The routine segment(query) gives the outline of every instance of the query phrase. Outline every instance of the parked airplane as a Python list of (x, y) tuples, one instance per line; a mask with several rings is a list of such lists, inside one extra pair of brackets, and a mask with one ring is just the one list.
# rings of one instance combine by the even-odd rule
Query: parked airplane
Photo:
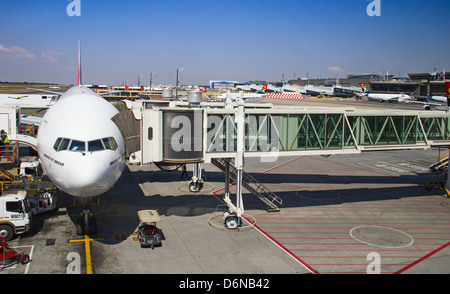
[(392, 101), (402, 102), (408, 100), (413, 100), (411, 96), (404, 94), (392, 94), (376, 93), (372, 93), (368, 90), (367, 86), (363, 83), (361, 83), (362, 90), (363, 94), (362, 95), (367, 97), (370, 100), (375, 100), (383, 102), (394, 102)]
[[(103, 194), (113, 186), (121, 175), (125, 167), (125, 144), (121, 133), (111, 118), (119, 112), (113, 105), (88, 88), (81, 86), (81, 59), (79, 50), (79, 62), (78, 85), (71, 88), (49, 109), (43, 117), (40, 126), (37, 139), (37, 149), (42, 167), (52, 182), (60, 189), (70, 195), (85, 199)], [(86, 228), (89, 222), (86, 217), (83, 224)]]
[(48, 95), (26, 94), (0, 94), (0, 106), (19, 106), (22, 108), (47, 108), (55, 103), (59, 96), (55, 95)]
[[(428, 90), (428, 94), (426, 97), (426, 102), (422, 101), (405, 101), (408, 103), (422, 104), (424, 110), (429, 110), (433, 109), (438, 110), (447, 110), (450, 105), (450, 99), (446, 96), (437, 96), (433, 95), (431, 89), (430, 84)], [(450, 94), (450, 82), (446, 82), (445, 85), (447, 94)]]
[(256, 101), (264, 99), (268, 85), (269, 84), (265, 84), (256, 94), (254, 93), (224, 93), (216, 97), (218, 98), (215, 99), (221, 100), (225, 100), (229, 98), (233, 101), (235, 101), (242, 98), (245, 102)]
[[(448, 102), (448, 97), (446, 96), (436, 96), (432, 94), (431, 86), (429, 85), (428, 84), (429, 89), (427, 97), (428, 102), (437, 103), (441, 105), (449, 105)], [(450, 87), (448, 83), (450, 83), (450, 82), (447, 82), (445, 83), (447, 95), (449, 95), (449, 87)]]

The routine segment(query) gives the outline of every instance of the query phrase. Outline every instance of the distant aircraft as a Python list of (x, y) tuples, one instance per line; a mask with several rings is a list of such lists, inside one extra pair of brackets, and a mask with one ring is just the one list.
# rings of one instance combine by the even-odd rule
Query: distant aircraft
[(363, 91), (363, 96), (365, 96), (370, 100), (375, 100), (383, 102), (391, 102), (395, 101), (399, 102), (403, 102), (407, 100), (412, 100), (412, 97), (408, 95), (404, 94), (392, 94), (376, 93), (372, 93), (368, 90), (367, 86), (363, 83), (361, 83), (362, 93)]
[[(432, 94), (431, 87), (432, 86), (428, 85), (429, 89), (427, 97), (427, 100), (432, 103), (437, 103), (441, 105), (448, 106), (449, 104), (448, 97), (446, 96), (436, 96)], [(450, 82), (445, 82), (446, 90), (447, 95), (449, 95), (449, 84)]]
[(22, 94), (0, 94), (0, 106), (19, 106), (22, 108), (47, 108), (55, 103), (59, 96), (55, 95), (50, 96), (50, 95)]
[(261, 100), (267, 95), (266, 92), (268, 85), (269, 84), (265, 84), (256, 94), (252, 93), (224, 93), (218, 96), (217, 97), (218, 100), (225, 100), (229, 97), (232, 101), (235, 101), (242, 98), (245, 102), (251, 102)]

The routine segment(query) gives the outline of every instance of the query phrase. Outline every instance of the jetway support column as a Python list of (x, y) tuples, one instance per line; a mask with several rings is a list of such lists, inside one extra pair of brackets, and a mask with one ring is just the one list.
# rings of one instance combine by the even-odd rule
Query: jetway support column
[(189, 185), (189, 188), (191, 192), (198, 192), (202, 190), (203, 186), (202, 174), (202, 170), (203, 166), (202, 163), (194, 163), (193, 166), (193, 175), (191, 179), (191, 181)]
[[(244, 210), (242, 195), (243, 181), (244, 155), (244, 133), (245, 129), (244, 126), (245, 120), (244, 109), (244, 105), (242, 101), (240, 101), (238, 106), (236, 115), (235, 120), (237, 128), (237, 153), (235, 162), (236, 168), (236, 187), (237, 185), (236, 194), (236, 205), (233, 205), (230, 200), (227, 191), (225, 196), (226, 202), (229, 207), (229, 211), (224, 214), (224, 220), (225, 226), (232, 229), (240, 227), (242, 223), (241, 217), (242, 217)], [(227, 182), (229, 182), (229, 166), (230, 164), (228, 160), (226, 166), (226, 188), (227, 190), (229, 185)]]

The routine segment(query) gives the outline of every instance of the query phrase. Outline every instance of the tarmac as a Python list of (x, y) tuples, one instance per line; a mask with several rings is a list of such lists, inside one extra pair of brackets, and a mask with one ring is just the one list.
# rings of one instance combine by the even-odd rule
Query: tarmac
[[(81, 211), (81, 205), (70, 196), (58, 191), (58, 207), (55, 211), (35, 216), (31, 231), (8, 242), (15, 248), (30, 255), (32, 260), (28, 265), (12, 264), (0, 270), (0, 274), (64, 274), (68, 273), (119, 274), (218, 274), (225, 275), (248, 274), (290, 275), (303, 274), (365, 274), (370, 273), (393, 274), (450, 274), (450, 200), (439, 190), (426, 191), (426, 182), (437, 180), (438, 175), (427, 168), (438, 159), (443, 149), (434, 148), (429, 150), (413, 150), (370, 152), (354, 155), (283, 157), (274, 162), (265, 162), (258, 158), (246, 159), (245, 170), (284, 200), (280, 212), (267, 212), (262, 202), (244, 189), (245, 222), (240, 230), (229, 230), (222, 228), (222, 213), (227, 210), (223, 200), (224, 174), (211, 164), (204, 164), (204, 189), (197, 193), (188, 192), (188, 181), (180, 179), (181, 172), (163, 172), (153, 165), (129, 165), (112, 190), (91, 201), (90, 207), (98, 222), (98, 233), (92, 236), (77, 236), (74, 222)], [(139, 221), (137, 211), (143, 209), (157, 209), (162, 219), (157, 225), (163, 232), (163, 246), (154, 248), (140, 248), (136, 233)], [(332, 101), (349, 107), (352, 102)], [(380, 104), (355, 102), (365, 106)], [(311, 100), (312, 105), (325, 102)], [(233, 185), (230, 192), (236, 192)]]

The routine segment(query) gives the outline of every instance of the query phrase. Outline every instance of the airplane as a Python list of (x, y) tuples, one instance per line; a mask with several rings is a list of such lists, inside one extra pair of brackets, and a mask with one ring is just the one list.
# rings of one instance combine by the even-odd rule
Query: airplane
[(224, 93), (216, 97), (216, 99), (221, 100), (225, 100), (229, 98), (233, 101), (235, 101), (242, 98), (245, 102), (256, 101), (264, 99), (265, 96), (266, 98), (266, 91), (268, 87), (268, 84), (265, 84), (256, 94), (254, 93)]
[(408, 100), (412, 100), (412, 97), (408, 95), (404, 94), (392, 94), (376, 93), (372, 93), (368, 90), (367, 86), (363, 83), (361, 83), (362, 93), (363, 91), (362, 95), (367, 97), (370, 100), (375, 100), (383, 102), (394, 102), (392, 101), (402, 102)]
[[(427, 97), (426, 97), (429, 102), (433, 103), (437, 103), (441, 105), (447, 106), (449, 105), (447, 96), (436, 96), (432, 94), (431, 87), (432, 86), (428, 85), (429, 89), (429, 91)], [(449, 89), (448, 83), (450, 83), (450, 82), (445, 82), (446, 89), (447, 95), (450, 94)]]
[[(431, 109), (440, 110), (448, 110), (450, 105), (450, 98), (447, 97), (449, 96), (437, 96), (433, 95), (431, 89), (430, 85), (428, 85), (428, 93), (426, 97), (426, 101), (406, 101), (404, 102), (409, 103), (422, 104), (424, 110), (433, 110)], [(446, 93), (450, 95), (450, 82), (445, 82), (446, 89)]]
[[(126, 163), (124, 139), (119, 129), (111, 119), (119, 112), (114, 106), (93, 91), (86, 87), (82, 86), (81, 73), (81, 50), (79, 44), (78, 63), (78, 85), (67, 90), (45, 114), (41, 121), (37, 138), (37, 150), (42, 168), (53, 183), (61, 190), (72, 196), (83, 199), (86, 205), (88, 197), (98, 196), (111, 189), (123, 172)], [(84, 216), (83, 221), (84, 231), (89, 227), (88, 210), (83, 210)]]
[(47, 108), (54, 104), (59, 96), (54, 95), (50, 96), (51, 95), (43, 95), (29, 94), (25, 95), (21, 94), (0, 94), (0, 106), (19, 106), (22, 108)]

